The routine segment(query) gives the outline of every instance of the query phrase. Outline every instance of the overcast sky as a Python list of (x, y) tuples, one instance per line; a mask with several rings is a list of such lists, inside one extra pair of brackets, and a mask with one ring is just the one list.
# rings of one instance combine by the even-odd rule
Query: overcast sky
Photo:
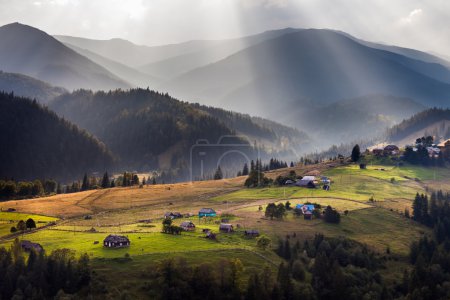
[(433, 51), (450, 57), (450, 0), (380, 0), (376, 1), (364, 0), (125, 0), (0, 0), (0, 25), (17, 22), (37, 27), (51, 34), (60, 34), (87, 37), (96, 39), (123, 38), (139, 44), (154, 45), (179, 42), (194, 39), (219, 39), (252, 34), (267, 30), (287, 27), (306, 28), (331, 28), (341, 30), (367, 40)]

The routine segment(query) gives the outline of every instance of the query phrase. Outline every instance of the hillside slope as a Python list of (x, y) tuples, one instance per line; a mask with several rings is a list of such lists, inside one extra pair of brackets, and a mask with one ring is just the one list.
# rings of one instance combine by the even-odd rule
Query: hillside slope
[(60, 118), (54, 113), (36, 103), (28, 99), (13, 96), (12, 94), (0, 93), (0, 129), (4, 143), (0, 149), (0, 178), (13, 178), (17, 180), (25, 180), (50, 178), (60, 180), (72, 180), (76, 178), (80, 178), (83, 174), (95, 171), (102, 172), (113, 167), (113, 157), (103, 144), (86, 132), (65, 120)]
[(56, 86), (60, 86), (69, 89), (85, 88), (94, 89), (126, 88), (130, 85), (102, 67), (77, 53), (44, 32), (32, 27), (17, 23), (13, 23), (0, 27), (0, 65), (4, 71), (24, 74), (49, 83)]
[(54, 87), (47, 83), (25, 75), (14, 73), (8, 73), (0, 71), (0, 90), (9, 93), (14, 91), (14, 95), (35, 99), (41, 103), (47, 103), (55, 97), (67, 92), (64, 88)]
[(387, 130), (387, 141), (395, 142), (401, 145), (412, 144), (416, 138), (428, 135), (434, 136), (436, 141), (450, 138), (450, 109), (446, 109), (432, 108), (418, 113)]
[[(271, 128), (254, 123), (250, 117), (230, 112), (221, 112), (225, 116), (220, 116), (217, 110), (179, 101), (167, 95), (144, 89), (133, 89), (128, 91), (117, 90), (109, 93), (100, 92), (78, 91), (71, 94), (62, 95), (50, 103), (50, 107), (58, 113), (96, 136), (101, 140), (116, 154), (120, 157), (120, 167), (145, 171), (156, 168), (163, 169), (186, 169), (189, 163), (190, 149), (199, 139), (206, 140), (213, 144), (217, 142), (221, 136), (246, 134), (252, 144), (254, 140), (261, 144), (268, 140), (273, 143), (277, 141), (284, 141), (287, 147), (273, 146), (276, 151), (290, 151), (290, 146), (303, 147), (309, 139), (305, 134), (281, 125)], [(235, 121), (235, 126), (230, 126), (229, 117)]]

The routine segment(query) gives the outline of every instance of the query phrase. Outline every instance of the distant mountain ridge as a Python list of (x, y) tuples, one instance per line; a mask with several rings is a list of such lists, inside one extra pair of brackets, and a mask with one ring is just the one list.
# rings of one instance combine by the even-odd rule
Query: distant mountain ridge
[(38, 100), (41, 103), (47, 103), (51, 100), (67, 91), (66, 89), (58, 87), (54, 87), (47, 83), (25, 75), (14, 73), (7, 73), (0, 70), (0, 90), (8, 93), (13, 92), (15, 95), (29, 98)]
[(127, 88), (131, 86), (126, 82), (99, 65), (93, 62), (64, 45), (49, 35), (42, 31), (35, 28), (17, 23), (13, 23), (0, 27), (0, 65), (3, 71), (24, 74), (49, 83), (56, 86), (60, 86), (69, 89), (87, 88), (96, 89)]

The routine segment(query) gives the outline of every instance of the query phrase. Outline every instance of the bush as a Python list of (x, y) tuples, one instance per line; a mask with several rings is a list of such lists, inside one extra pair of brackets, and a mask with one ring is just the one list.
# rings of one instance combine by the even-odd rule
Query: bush
[(330, 206), (327, 206), (326, 210), (325, 208), (324, 218), (325, 222), (329, 223), (333, 223), (337, 224), (340, 223), (340, 214), (334, 209)]

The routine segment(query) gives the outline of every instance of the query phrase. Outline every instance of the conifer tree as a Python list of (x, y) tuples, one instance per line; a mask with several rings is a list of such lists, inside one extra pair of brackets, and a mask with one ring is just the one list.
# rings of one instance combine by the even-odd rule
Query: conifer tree
[(86, 173), (85, 172), (83, 179), (82, 185), (81, 187), (81, 191), (85, 191), (89, 189), (89, 183), (88, 178)]
[(247, 176), (249, 173), (249, 171), (247, 163), (245, 163), (243, 168), (242, 173), (243, 176)]
[(214, 180), (218, 180), (223, 179), (223, 174), (221, 169), (220, 166), (218, 166), (216, 171), (214, 175)]
[(101, 187), (104, 188), (108, 188), (110, 187), (110, 183), (108, 174), (106, 171), (103, 176), (102, 182), (101, 183)]

